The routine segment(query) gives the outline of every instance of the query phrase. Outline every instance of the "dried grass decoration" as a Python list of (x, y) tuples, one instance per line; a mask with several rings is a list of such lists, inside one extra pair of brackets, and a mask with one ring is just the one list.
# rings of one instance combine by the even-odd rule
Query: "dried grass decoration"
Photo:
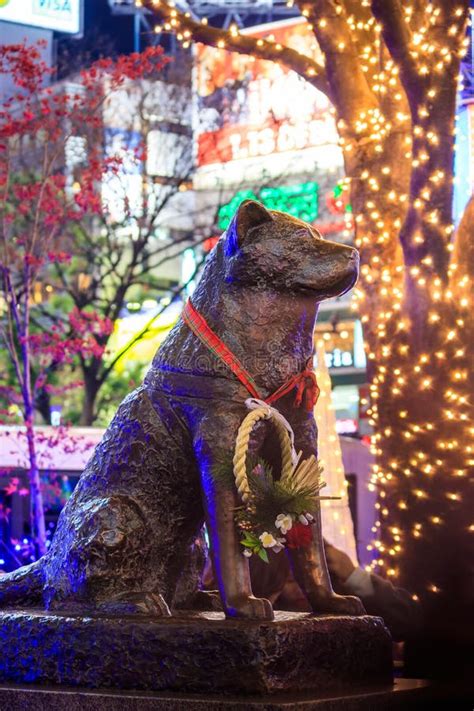
[[(236, 486), (243, 505), (236, 509), (235, 519), (242, 536), (243, 554), (248, 557), (258, 555), (263, 561), (268, 562), (268, 550), (278, 553), (286, 547), (296, 548), (310, 545), (312, 540), (311, 524), (314, 520), (313, 513), (321, 500), (341, 498), (320, 495), (320, 491), (326, 484), (321, 478), (322, 466), (313, 454), (301, 462), (301, 452), (296, 454), (293, 443), (294, 439), (292, 428), (278, 410), (257, 399), (251, 398), (245, 402), (251, 410), (239, 427), (233, 461), (233, 468)], [(272, 468), (265, 461), (258, 459), (252, 462), (248, 456), (249, 439), (254, 425), (261, 420), (271, 420), (276, 429), (280, 443), (282, 464), (280, 479), (274, 479)]]

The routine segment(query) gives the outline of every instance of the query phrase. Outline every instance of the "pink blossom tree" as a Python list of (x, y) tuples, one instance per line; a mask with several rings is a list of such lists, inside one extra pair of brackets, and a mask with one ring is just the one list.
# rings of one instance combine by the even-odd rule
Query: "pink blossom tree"
[(101, 59), (81, 74), (73, 92), (62, 85), (47, 87), (49, 70), (40, 57), (38, 46), (3, 45), (0, 51), (0, 74), (9, 75), (14, 91), (4, 100), (0, 113), (0, 332), (14, 371), (15, 387), (3, 389), (3, 399), (16, 404), (22, 415), (28, 449), (31, 533), (37, 555), (46, 553), (46, 538), (43, 503), (35, 437), (34, 409), (35, 397), (40, 388), (48, 388), (48, 376), (51, 364), (62, 365), (75, 357), (100, 356), (104, 350), (100, 338), (111, 331), (111, 322), (94, 314), (72, 310), (64, 324), (53, 325), (48, 331), (38, 332), (34, 325), (35, 307), (48, 269), (53, 265), (65, 265), (72, 257), (74, 246), (74, 228), (85, 216), (101, 213), (100, 186), (105, 176), (113, 176), (119, 170), (120, 156), (107, 156), (92, 144), (71, 176), (66, 169), (66, 152), (75, 141), (102, 130), (102, 108), (108, 93), (115, 91), (129, 79), (133, 80), (157, 72), (165, 62), (160, 48), (149, 48), (142, 53), (119, 57), (116, 61)]

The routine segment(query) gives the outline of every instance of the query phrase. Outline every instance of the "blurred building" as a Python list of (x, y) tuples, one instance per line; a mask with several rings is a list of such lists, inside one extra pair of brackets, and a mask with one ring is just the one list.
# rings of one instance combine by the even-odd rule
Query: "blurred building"
[[(151, 254), (154, 249), (169, 246), (162, 256), (167, 258), (162, 267), (154, 270), (155, 281), (162, 282), (163, 294), (181, 281), (182, 250), (177, 250), (175, 245), (185, 243), (187, 236), (192, 241), (194, 222), (193, 194), (190, 190), (193, 168), (190, 66), (185, 68), (174, 77), (160, 71), (159, 78), (128, 82), (119, 90), (110, 94), (103, 111), (104, 142), (110, 156), (121, 156), (122, 162), (117, 175), (105, 180), (102, 186), (102, 201), (107, 219), (123, 231), (124, 242), (145, 220), (154, 233), (149, 248)], [(136, 156), (143, 152), (143, 159)]]
[[(125, 248), (139, 231), (152, 233), (146, 245), (152, 267), (153, 289), (131, 297), (116, 326), (111, 346), (112, 350), (120, 350), (139, 331), (167, 306), (171, 292), (192, 275), (195, 265), (193, 260), (190, 272), (186, 267), (189, 256), (189, 248), (196, 242), (195, 231), (196, 207), (192, 189), (193, 157), (191, 80), (192, 68), (189, 54), (185, 53), (161, 70), (157, 78), (125, 83), (121, 90), (112, 93), (104, 108), (103, 117), (105, 146), (111, 155), (121, 155), (123, 159), (118, 173), (102, 183), (102, 201), (109, 223), (121, 237)], [(171, 304), (162, 315), (157, 317), (147, 335), (127, 353), (126, 361), (140, 363), (147, 367), (157, 348), (179, 316), (181, 302)], [(143, 159), (136, 159), (139, 146), (143, 149)], [(125, 364), (118, 363), (118, 371)]]

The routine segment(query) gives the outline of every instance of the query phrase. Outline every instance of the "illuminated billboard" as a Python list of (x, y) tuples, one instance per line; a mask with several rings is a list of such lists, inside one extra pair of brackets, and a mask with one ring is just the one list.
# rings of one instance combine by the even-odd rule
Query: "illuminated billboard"
[(82, 0), (0, 0), (0, 21), (6, 21), (34, 27), (38, 27), (64, 33), (77, 34), (82, 30)]
[[(327, 145), (337, 146), (338, 138), (334, 117), (327, 97), (298, 75), (281, 64), (202, 45), (197, 45), (197, 84), (199, 119), (197, 158), (199, 167), (243, 159), (255, 159)], [(284, 46), (289, 46), (318, 60), (322, 59), (320, 51), (304, 18), (294, 18), (242, 31), (253, 36), (272, 40)]]
[(227, 228), (235, 212), (242, 201), (249, 199), (258, 200), (270, 210), (279, 210), (290, 214), (299, 219), (309, 222), (314, 222), (318, 215), (319, 185), (314, 182), (307, 182), (288, 186), (262, 187), (256, 192), (250, 189), (238, 191), (229, 202), (221, 205), (218, 211), (218, 227), (223, 230)]

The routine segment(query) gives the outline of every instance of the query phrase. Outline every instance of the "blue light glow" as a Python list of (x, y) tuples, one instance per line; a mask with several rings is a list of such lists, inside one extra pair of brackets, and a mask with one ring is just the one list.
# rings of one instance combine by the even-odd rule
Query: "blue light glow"
[(237, 221), (236, 216), (232, 221), (228, 228), (226, 233), (225, 254), (228, 257), (232, 257), (237, 253), (239, 249), (237, 229)]

